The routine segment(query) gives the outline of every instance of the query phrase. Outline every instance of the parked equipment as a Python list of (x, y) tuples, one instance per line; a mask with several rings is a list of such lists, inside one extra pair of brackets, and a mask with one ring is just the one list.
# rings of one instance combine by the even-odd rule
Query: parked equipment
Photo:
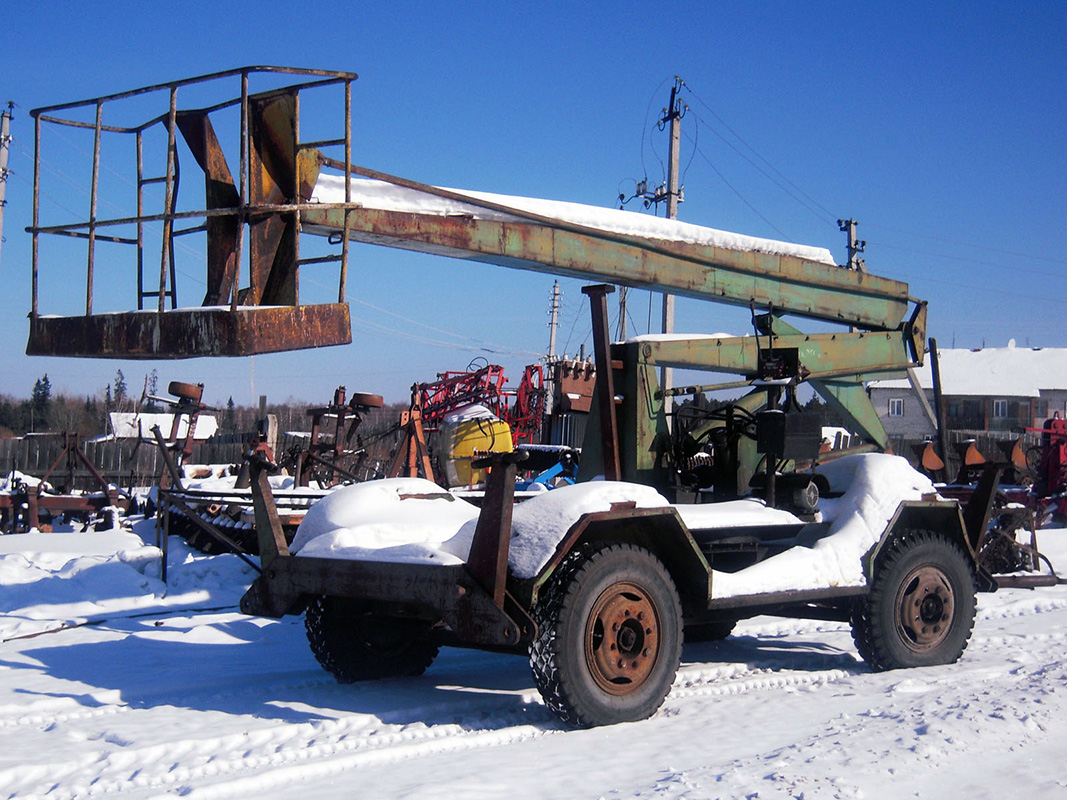
[[(569, 724), (587, 726), (642, 719), (655, 712), (671, 688), (684, 640), (725, 637), (738, 619), (765, 613), (850, 621), (859, 654), (876, 670), (955, 662), (967, 645), (976, 612), (975, 589), (996, 590), (999, 581), (976, 557), (990, 523), (997, 480), (987, 472), (965, 508), (930, 493), (895, 503), (857, 553), (844, 546), (849, 539), (820, 518), (820, 497), (833, 488), (834, 464), (859, 468), (869, 457), (823, 464), (817, 472), (796, 466), (884, 448), (888, 439), (863, 386), (872, 375), (895, 377), (923, 362), (927, 304), (911, 297), (907, 284), (836, 264), (825, 250), (744, 237), (626, 212), (445, 190), (353, 165), (346, 134), (344, 161), (328, 158), (313, 144), (297, 144), (299, 104), (284, 92), (239, 101), (253, 125), (244, 149), (270, 152), (259, 164), (275, 175), (273, 199), (235, 197), (231, 179), (224, 201), (208, 199), (212, 217), (231, 221), (227, 230), (207, 230), (209, 249), (236, 304), (237, 282), (227, 259), (239, 249), (244, 221), (289, 234), (319, 234), (342, 246), (342, 259), (353, 240), (676, 294), (751, 309), (752, 336), (648, 337), (611, 343), (605, 303), (611, 284), (585, 286), (592, 312), (596, 383), (578, 477), (587, 483), (554, 490), (515, 507), (515, 477), (525, 453), (494, 453), (471, 466), (490, 470), (481, 510), (458, 529), (471, 541), (421, 559), (360, 551), (357, 558), (315, 553), (312, 542), (293, 555), (282, 529), (267, 477), (271, 464), (261, 453), (249, 460), (262, 571), (241, 602), (244, 612), (272, 616), (304, 613), (309, 641), (320, 663), (341, 681), (418, 674), (430, 664), (442, 643), (528, 653), (535, 681), (548, 707)], [(685, 392), (662, 389), (656, 374), (661, 366), (731, 374), (749, 393), (690, 426), (670, 426), (668, 398)], [(310, 512), (358, 491), (407, 514), (413, 503), (430, 503), (453, 518), (473, 513), (430, 483), (398, 481), (344, 488)], [(797, 389), (807, 383), (869, 441), (865, 446), (819, 456), (821, 432), (798, 408)], [(851, 576), (841, 582), (812, 570), (770, 570), (789, 583), (757, 581), (766, 569), (829, 551)], [(421, 455), (424, 402), (413, 403), (407, 464), (414, 470)], [(60, 328), (35, 314), (30, 342), (43, 350)], [(295, 280), (297, 259), (278, 245), (274, 268)], [(834, 332), (804, 333), (787, 316), (836, 326)], [(162, 121), (172, 141), (181, 124), (173, 105)], [(293, 341), (294, 320), (277, 318), (279, 341)], [(514, 524), (527, 508), (539, 510), (526, 528)], [(234, 353), (241, 337), (226, 348), (198, 341), (197, 347)], [(207, 131), (209, 111), (193, 115), (198, 131)], [(285, 136), (256, 136), (262, 126)], [(585, 503), (602, 488), (601, 505)]]

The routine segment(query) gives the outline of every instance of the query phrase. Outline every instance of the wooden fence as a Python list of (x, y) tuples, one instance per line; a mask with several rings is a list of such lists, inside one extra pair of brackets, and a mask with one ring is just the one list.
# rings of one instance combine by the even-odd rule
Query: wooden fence
[[(94, 490), (98, 488), (90, 470), (79, 461), (72, 471), (68, 466), (68, 458), (63, 455), (64, 439), (63, 434), (31, 434), (20, 438), (0, 439), (0, 475), (6, 476), (15, 471), (40, 479), (51, 471), (49, 482), (55, 487), (66, 486), (73, 471), (73, 489)], [(81, 448), (89, 461), (109, 482), (125, 490), (156, 485), (165, 467), (162, 455), (153, 441), (128, 439), (81, 442)], [(223, 435), (195, 444), (188, 464), (239, 464), (243, 458), (250, 435)], [(390, 433), (396, 426), (395, 415), (369, 415), (359, 430), (374, 463), (386, 461), (398, 438)], [(310, 436), (304, 431), (279, 434), (275, 455), (279, 459), (290, 450), (306, 447)]]

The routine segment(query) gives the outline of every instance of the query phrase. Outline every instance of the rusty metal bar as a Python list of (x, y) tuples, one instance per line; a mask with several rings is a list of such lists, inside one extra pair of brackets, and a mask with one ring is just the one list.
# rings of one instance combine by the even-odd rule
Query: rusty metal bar
[(290, 554), (279, 517), (277, 507), (269, 484), (268, 471), (269, 465), (262, 453), (254, 452), (246, 459), (251, 473), (250, 486), (253, 502), (260, 559), (260, 563), (265, 571), (279, 556), (289, 556)]
[(326, 80), (310, 81), (287, 88), (303, 89), (330, 85), (357, 79), (357, 73), (261, 65), (254, 65), (192, 77), (178, 81), (158, 84), (96, 98), (43, 107), (30, 111), (34, 115), (88, 106), (98, 103), (107, 102), (159, 91), (241, 75), (245, 77), (252, 73), (285, 74), (316, 76)]
[[(164, 113), (134, 127), (103, 126), (106, 132), (133, 134), (144, 131), (158, 124), (164, 124), (168, 114)], [(49, 123), (71, 127), (92, 129), (93, 124), (51, 116), (40, 113), (52, 109), (42, 108), (30, 111), (31, 115), (38, 116)], [(324, 87), (341, 83), (345, 79), (332, 79), (323, 81), (308, 82), (288, 85), (284, 89), (297, 91)], [(238, 98), (232, 98), (199, 110), (209, 114), (236, 105), (240, 102)], [(183, 86), (198, 80), (193, 79), (189, 81), (177, 81), (172, 84), (160, 85), (139, 93), (146, 93), (150, 91), (160, 91), (166, 88)], [(94, 99), (62, 107), (53, 107), (59, 110), (93, 104)], [(101, 98), (104, 102), (125, 99), (125, 95)]]
[(655, 395), (657, 398), (666, 396), (675, 397), (700, 393), (721, 391), (742, 388), (751, 388), (751, 381), (747, 380), (701, 385), (678, 386), (665, 390), (657, 390)]
[[(101, 241), (110, 243), (129, 244), (137, 244), (137, 240), (128, 238), (120, 237), (102, 236), (97, 234), (92, 237), (93, 241)], [(88, 240), (90, 239), (90, 234), (76, 231), (51, 231), (50, 234), (74, 238)]]
[(344, 88), (344, 126), (345, 200), (344, 227), (342, 233), (342, 242), (341, 267), (339, 281), (338, 303), (343, 303), (345, 298), (349, 252), (350, 234), (349, 222), (351, 198), (351, 170), (352, 154), (351, 125), (351, 81), (346, 81)]
[[(300, 94), (297, 90), (293, 96), (294, 110), (293, 121), (293, 140), (294, 198), (299, 198), (302, 184), (302, 165), (303, 161), (298, 155), (300, 136)], [(300, 240), (301, 226), (301, 216), (299, 211), (294, 211), (292, 215), (293, 233), (292, 265), (293, 303), (299, 305)]]
[(231, 291), (231, 312), (236, 312), (239, 296), (244, 230), (247, 217), (246, 210), (248, 199), (249, 132), (249, 84), (247, 71), (241, 72), (240, 119), (239, 195), (238, 202), (238, 234), (235, 250), (234, 276)]
[(620, 481), (622, 473), (620, 460), (618, 426), (615, 404), (614, 380), (610, 348), (610, 337), (606, 295), (614, 291), (614, 286), (607, 284), (582, 286), (582, 292), (590, 298), (592, 321), (592, 333), (596, 371), (596, 384), (605, 480)]
[(298, 149), (303, 150), (308, 150), (317, 149), (345, 144), (345, 139), (341, 138), (342, 139), (336, 139), (302, 142), (298, 145)]
[(34, 230), (32, 234), (32, 253), (31, 306), (30, 316), (35, 320), (38, 316), (38, 258), (39, 236), (36, 231), (39, 221), (40, 172), (41, 130), (40, 120), (35, 119), (34, 144), (35, 157), (34, 161), (32, 219)]
[(165, 197), (158, 300), (157, 306), (159, 315), (164, 313), (167, 271), (170, 252), (169, 247), (173, 223), (174, 201), (174, 177), (176, 154), (177, 87), (172, 87), (170, 93), (170, 105), (168, 121), (168, 135)]
[(151, 430), (174, 486), (179, 489), (183, 489), (183, 479), (180, 471), (174, 460), (171, 452), (163, 438), (162, 433), (158, 425), (154, 425)]
[[(52, 117), (44, 115), (39, 115), (38, 118), (42, 121), (58, 125), (89, 130), (95, 130), (96, 127), (95, 123), (91, 123)], [(135, 134), (143, 130), (139, 127), (130, 128), (102, 125), (100, 129), (104, 132), (112, 133)]]
[[(341, 261), (343, 257), (342, 255), (333, 255), (329, 256), (316, 257), (297, 260), (297, 264), (301, 265), (323, 263), (329, 263)], [(343, 302), (342, 298), (339, 302)]]
[[(187, 219), (203, 217), (209, 218), (235, 215), (241, 211), (241, 207), (227, 207), (225, 208), (209, 208), (187, 211), (176, 211), (171, 214), (162, 213), (149, 215), (97, 220), (95, 224), (97, 228), (135, 224), (139, 221), (146, 222)], [(260, 204), (243, 206), (247, 214), (278, 212), (289, 213), (328, 209), (345, 209), (346, 203), (287, 203), (285, 204)], [(89, 227), (89, 223), (81, 222), (27, 229), (28, 231), (49, 234), (58, 234)], [(360, 204), (350, 204), (349, 210), (358, 209)]]
[(144, 170), (143, 151), (143, 133), (139, 130), (136, 135), (136, 162), (137, 184), (136, 198), (137, 230), (137, 254), (136, 258), (137, 272), (137, 310), (143, 310), (144, 290), (143, 272), (144, 262), (143, 256), (144, 242), (144, 223), (142, 219), (144, 199), (143, 189), (145, 182), (143, 175)]
[(202, 224), (194, 227), (172, 230), (172, 236), (181, 236), (196, 233), (203, 232), (208, 229), (206, 224)]
[(517, 463), (527, 459), (529, 455), (521, 450), (510, 453), (494, 453), (487, 457), (473, 460), (470, 465), (476, 469), (489, 468), (486, 491), (472, 541), (467, 563), (467, 570), (492, 597), (494, 603), (503, 610), (506, 584)]
[(941, 478), (947, 477), (948, 449), (946, 445), (947, 425), (947, 408), (944, 400), (937, 343), (936, 338), (930, 337), (929, 342), (930, 360), (934, 394), (935, 412), (937, 418), (936, 429), (938, 454), (945, 466), (941, 472)]
[(96, 118), (90, 198), (90, 208), (87, 276), (86, 293), (86, 315), (92, 315), (93, 298), (95, 239), (99, 176), (99, 166), (101, 145), (102, 103), (98, 103), (96, 107)]
[(1013, 575), (993, 576), (998, 588), (1025, 588), (1029, 589), (1049, 587), (1067, 583), (1067, 579), (1058, 576), (1054, 574), (1041, 574), (1039, 575)]
[(167, 490), (161, 489), (159, 495), (161, 501), (175, 506), (180, 510), (185, 518), (212, 538), (228, 547), (235, 555), (258, 572), (262, 572), (260, 565), (256, 563), (246, 554), (238, 543), (225, 534), (217, 527), (197, 514), (195, 509), (187, 504), (180, 498)]

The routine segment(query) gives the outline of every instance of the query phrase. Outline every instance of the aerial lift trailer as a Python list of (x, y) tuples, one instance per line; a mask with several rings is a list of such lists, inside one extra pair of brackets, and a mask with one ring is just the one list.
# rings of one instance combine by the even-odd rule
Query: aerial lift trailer
[[(737, 620), (764, 612), (851, 621), (859, 653), (876, 669), (949, 663), (961, 657), (973, 626), (976, 590), (998, 587), (976, 559), (988, 530), (997, 476), (987, 475), (967, 507), (930, 495), (900, 503), (861, 559), (858, 583), (721, 594), (712, 573), (743, 577), (746, 569), (827, 539), (831, 527), (818, 516), (819, 493), (831, 488), (817, 472), (792, 472), (794, 463), (813, 459), (819, 438), (796, 411), (795, 389), (805, 382), (864, 433), (870, 449), (885, 449), (888, 439), (863, 386), (866, 379), (900, 374), (922, 363), (927, 309), (901, 282), (836, 265), (818, 250), (730, 235), (625, 212), (446, 190), (353, 165), (349, 115), (352, 74), (249, 68), (142, 90), (169, 94), (169, 111), (149, 122), (167, 136), (164, 208), (132, 218), (101, 220), (45, 227), (34, 210), (34, 287), (29, 354), (161, 358), (232, 355), (349, 341), (344, 291), (350, 242), (365, 242), (586, 279), (593, 323), (598, 388), (582, 460), (583, 476), (653, 487), (669, 500), (761, 496), (767, 508), (788, 504), (794, 515), (773, 525), (687, 524), (677, 506), (618, 502), (568, 522), (545, 561), (530, 575), (510, 563), (515, 474), (521, 454), (495, 454), (469, 554), (460, 564), (404, 563), (292, 555), (276, 519), (263, 458), (251, 458), (262, 571), (241, 603), (247, 613), (277, 616), (306, 612), (310, 645), (324, 667), (344, 681), (423, 672), (443, 643), (529, 653), (534, 677), (548, 707), (570, 724), (593, 725), (645, 718), (655, 712), (668, 692), (679, 663), (682, 639), (725, 637)], [(612, 283), (752, 309), (753, 336), (645, 337), (611, 344), (605, 309)], [(136, 248), (139, 280), (144, 262), (140, 228), (152, 222), (165, 226), (158, 286), (138, 293), (156, 299), (156, 309), (97, 316), (92, 310), (93, 246), (109, 228), (137, 228), (137, 236), (110, 236)], [(51, 318), (38, 313), (36, 242), (46, 234), (77, 236), (90, 244), (86, 314)], [(656, 370), (663, 366), (735, 374), (751, 392), (695, 427), (671, 433)], [(173, 298), (173, 226), (199, 213), (208, 246), (208, 289), (201, 309), (179, 309)], [(338, 303), (299, 305), (299, 268), (328, 258), (301, 258), (301, 236), (328, 236), (341, 270)], [(326, 85), (343, 87), (343, 137), (303, 143), (299, 123), (302, 93)], [(205, 174), (206, 204), (194, 214), (175, 205), (179, 133)], [(179, 109), (177, 95), (186, 84), (239, 79), (241, 96), (207, 108)], [(233, 179), (212, 124), (213, 114), (236, 108), (240, 119), (238, 176)], [(249, 80), (281, 72), (301, 73), (305, 83), (251, 93)], [(70, 105), (95, 109), (95, 140), (107, 132), (100, 110), (122, 95)], [(804, 333), (786, 317), (834, 324), (835, 332)], [(685, 461), (697, 451), (713, 458), (711, 472), (686, 471)], [(241, 287), (243, 227), (249, 227), (248, 286)], [(58, 121), (56, 107), (31, 112), (38, 124)], [(114, 133), (140, 137), (146, 126), (129, 126)]]

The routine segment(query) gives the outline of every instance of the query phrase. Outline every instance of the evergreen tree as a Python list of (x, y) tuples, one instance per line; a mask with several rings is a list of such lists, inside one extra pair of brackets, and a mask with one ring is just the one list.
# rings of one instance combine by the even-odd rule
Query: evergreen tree
[(38, 379), (35, 383), (31, 397), (31, 401), (34, 407), (35, 413), (43, 413), (47, 411), (51, 398), (51, 391), (50, 382), (46, 373), (42, 378)]
[(48, 420), (51, 401), (51, 387), (47, 374), (35, 382), (30, 402), (31, 418), (30, 430), (48, 429)]
[(121, 405), (127, 396), (127, 385), (122, 370), (120, 369), (116, 371), (116, 376), (114, 380), (114, 399), (116, 406)]
[[(146, 377), (146, 394), (150, 396), (157, 396), (158, 377), (157, 372), (154, 368)], [(159, 412), (161, 409), (159, 405), (155, 400), (148, 399), (144, 406), (144, 411), (151, 413)]]

